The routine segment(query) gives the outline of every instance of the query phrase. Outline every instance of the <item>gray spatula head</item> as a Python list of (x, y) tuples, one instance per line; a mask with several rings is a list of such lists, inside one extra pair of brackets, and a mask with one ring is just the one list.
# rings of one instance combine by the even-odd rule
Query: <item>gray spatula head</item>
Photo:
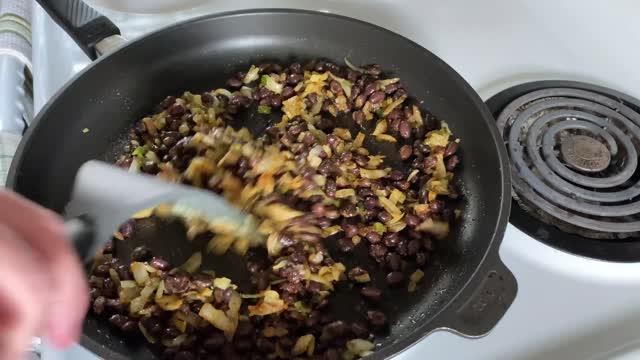
[(116, 230), (135, 213), (165, 203), (173, 205), (172, 209), (180, 216), (198, 216), (207, 221), (226, 222), (230, 224), (237, 224), (237, 231), (248, 234), (252, 231), (253, 225), (248, 217), (232, 206), (223, 198), (212, 192), (174, 183), (167, 182), (150, 175), (129, 173), (125, 170), (103, 162), (92, 160), (82, 165), (78, 171), (75, 181), (71, 199), (66, 209), (67, 215), (71, 218), (67, 223), (67, 227), (81, 258), (86, 259), (94, 254), (108, 242)]

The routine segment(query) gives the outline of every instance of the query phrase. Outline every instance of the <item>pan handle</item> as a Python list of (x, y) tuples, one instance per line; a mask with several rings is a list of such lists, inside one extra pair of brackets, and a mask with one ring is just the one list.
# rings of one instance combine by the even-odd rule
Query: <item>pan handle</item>
[(468, 286), (458, 298), (454, 300), (452, 317), (447, 323), (447, 327), (465, 336), (472, 337), (479, 337), (488, 334), (504, 315), (515, 299), (517, 292), (517, 281), (512, 273), (501, 260), (496, 249), (487, 256), (484, 263)]
[(117, 26), (104, 16), (86, 4), (81, 0), (36, 0), (54, 20), (60, 26), (68, 33), (87, 55), (91, 60), (95, 60), (101, 54), (96, 47), (101, 41), (111, 37), (120, 35), (120, 31)]

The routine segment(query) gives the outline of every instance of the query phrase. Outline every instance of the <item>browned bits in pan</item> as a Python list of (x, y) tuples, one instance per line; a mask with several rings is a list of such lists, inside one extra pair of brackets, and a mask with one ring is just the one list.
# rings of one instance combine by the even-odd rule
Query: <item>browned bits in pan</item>
[[(368, 341), (385, 328), (391, 315), (380, 310), (381, 299), (395, 296), (415, 280), (409, 273), (420, 267), (427, 272), (441, 240), (445, 239), (456, 216), (454, 199), (459, 196), (454, 176), (461, 160), (460, 144), (445, 124), (420, 111), (398, 79), (386, 76), (377, 64), (346, 69), (323, 59), (304, 64), (262, 63), (230, 77), (225, 87), (197, 94), (188, 93), (165, 98), (151, 114), (133, 126), (125, 152), (118, 160), (118, 166), (218, 192), (253, 215), (265, 240), (265, 249), (244, 248), (237, 251), (248, 256), (247, 268), (251, 277), (251, 288), (240, 291), (231, 279), (184, 266), (176, 267), (142, 247), (134, 249), (131, 259), (116, 259), (114, 248), (135, 235), (136, 220), (125, 223), (97, 261), (89, 278), (93, 311), (122, 332), (140, 333), (170, 359), (231, 359), (296, 358), (333, 359), (356, 358), (364, 354), (350, 354), (346, 342), (356, 339)], [(333, 294), (344, 281), (363, 307), (360, 320), (349, 322), (330, 312)], [(236, 116), (255, 111), (274, 120), (261, 135), (231, 126)], [(213, 239), (209, 246), (220, 254), (228, 249), (218, 249), (225, 234), (205, 224), (187, 223), (189, 236), (206, 235)], [(392, 159), (379, 155), (378, 147), (396, 149)], [(375, 261), (362, 261), (361, 256), (368, 256)], [(428, 129), (424, 122), (429, 117)]]

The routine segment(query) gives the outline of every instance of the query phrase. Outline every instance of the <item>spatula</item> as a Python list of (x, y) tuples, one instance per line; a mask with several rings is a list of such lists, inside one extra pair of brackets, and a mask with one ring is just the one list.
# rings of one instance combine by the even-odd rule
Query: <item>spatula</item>
[(66, 222), (67, 231), (80, 258), (84, 261), (88, 260), (104, 247), (117, 229), (135, 213), (162, 204), (172, 205), (172, 212), (183, 215), (198, 216), (207, 221), (222, 221), (237, 225), (237, 230), (241, 235), (250, 236), (254, 233), (254, 224), (247, 216), (227, 202), (224, 198), (212, 192), (174, 183), (167, 182), (150, 175), (129, 173), (125, 170), (103, 162), (93, 160), (87, 162), (80, 167), (76, 176), (71, 199), (65, 211), (70, 218)]

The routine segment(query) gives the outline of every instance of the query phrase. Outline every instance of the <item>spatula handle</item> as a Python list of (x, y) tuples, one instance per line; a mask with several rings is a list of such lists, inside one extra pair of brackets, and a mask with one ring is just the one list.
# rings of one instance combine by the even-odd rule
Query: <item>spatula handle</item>
[(100, 241), (100, 239), (94, 236), (94, 231), (92, 223), (88, 219), (81, 217), (76, 217), (65, 221), (65, 230), (73, 245), (73, 246), (81, 260), (84, 261), (95, 254), (98, 249), (106, 244), (97, 244), (96, 241)]

